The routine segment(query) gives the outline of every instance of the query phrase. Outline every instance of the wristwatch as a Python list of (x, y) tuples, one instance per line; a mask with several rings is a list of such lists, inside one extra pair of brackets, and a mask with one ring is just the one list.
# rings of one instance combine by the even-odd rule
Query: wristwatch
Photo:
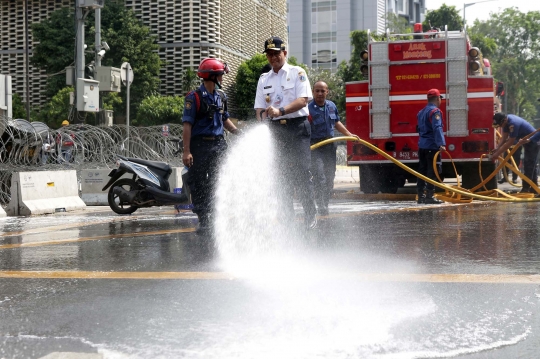
[(281, 116), (284, 116), (285, 115), (285, 111), (284, 107), (280, 107), (279, 110), (281, 114)]

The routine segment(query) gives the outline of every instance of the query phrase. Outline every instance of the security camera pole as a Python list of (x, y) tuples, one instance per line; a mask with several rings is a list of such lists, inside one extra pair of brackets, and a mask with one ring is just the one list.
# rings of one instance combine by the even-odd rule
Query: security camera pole
[[(85, 39), (84, 32), (85, 24), (85, 19), (88, 13), (87, 9), (80, 7), (75, 1), (76, 27), (76, 48), (75, 71), (75, 77), (72, 82), (77, 85), (77, 78), (84, 78), (85, 60), (84, 49)], [(80, 96), (77, 92), (77, 86), (74, 87), (75, 99), (74, 103), (77, 104), (77, 96)]]
[[(102, 55), (101, 57), (99, 53), (102, 47), (101, 42), (101, 8), (97, 8), (95, 11), (95, 54), (96, 52), (95, 59), (95, 71), (98, 71), (101, 66), (101, 61)], [(102, 123), (101, 115), (103, 107), (103, 99), (100, 93), (99, 100), (99, 107), (100, 111), (96, 115), (97, 119), (97, 123)]]

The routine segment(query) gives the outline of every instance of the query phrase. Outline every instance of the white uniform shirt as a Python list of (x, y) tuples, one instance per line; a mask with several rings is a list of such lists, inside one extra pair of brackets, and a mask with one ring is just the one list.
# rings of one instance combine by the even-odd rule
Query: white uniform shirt
[[(306, 73), (304, 69), (298, 66), (292, 66), (287, 63), (282, 67), (277, 74), (273, 69), (266, 73), (261, 75), (258, 82), (254, 108), (259, 108), (266, 109), (269, 105), (277, 108), (284, 107), (298, 98), (306, 97), (308, 102), (313, 99), (311, 87)], [(309, 115), (309, 111), (307, 106), (295, 112), (287, 114), (284, 116), (273, 118), (275, 120), (283, 118), (295, 118)]]

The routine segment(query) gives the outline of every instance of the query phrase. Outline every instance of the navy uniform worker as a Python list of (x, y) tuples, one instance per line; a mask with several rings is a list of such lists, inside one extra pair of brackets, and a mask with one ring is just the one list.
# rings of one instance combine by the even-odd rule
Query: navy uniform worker
[(278, 37), (270, 37), (264, 44), (264, 52), (273, 70), (261, 75), (258, 82), (254, 106), (257, 119), (270, 118), (269, 126), (276, 143), (276, 157), (280, 181), (280, 191), (279, 196), (285, 210), (283, 214), (287, 220), (294, 220), (293, 198), (295, 189), (301, 201), (305, 215), (304, 219), (306, 227), (310, 229), (315, 228), (317, 223), (313, 186), (310, 169), (311, 155), (310, 147), (311, 129), (308, 119), (309, 112), (307, 105), (312, 98), (312, 92), (306, 73), (301, 67), (289, 65), (286, 60), (287, 51), (282, 39)]
[[(312, 145), (334, 137), (334, 131), (335, 129), (344, 135), (358, 137), (350, 133), (342, 123), (341, 123), (337, 108), (334, 102), (327, 100), (328, 92), (329, 94), (328, 85), (322, 81), (317, 81), (313, 87), (314, 100), (309, 103), (308, 107), (311, 126), (311, 143)], [(328, 206), (332, 190), (334, 186), (334, 181), (336, 169), (336, 143), (332, 142), (315, 149), (311, 153), (311, 167), (314, 179), (314, 183), (315, 197), (319, 214), (324, 215), (329, 215)]]
[[(500, 112), (493, 115), (493, 128), (502, 128), (502, 136), (498, 146), (490, 156), (491, 160), (495, 161), (509, 149), (518, 140), (535, 131), (534, 127), (530, 123), (524, 119), (515, 115)], [(539, 148), (538, 142), (530, 141), (523, 145), (524, 152), (523, 167), (523, 174), (534, 183), (537, 183), (537, 173), (536, 164)], [(522, 193), (533, 192), (530, 185), (524, 181), (522, 184)]]
[(226, 95), (220, 90), (223, 75), (229, 72), (228, 66), (220, 60), (212, 58), (205, 58), (200, 63), (197, 74), (203, 80), (203, 84), (195, 91), (190, 92), (185, 99), (183, 118), (183, 164), (189, 168), (187, 183), (190, 189), (193, 206), (193, 212), (197, 214), (199, 221), (199, 233), (211, 229), (214, 202), (213, 193), (218, 173), (218, 168), (227, 148), (227, 144), (223, 136), (225, 128), (232, 133), (239, 134), (238, 130), (230, 120), (226, 105)]
[[(419, 138), (418, 144), (419, 148), (418, 158), (419, 156), (418, 172), (428, 178), (437, 181), (433, 166), (433, 161), (435, 154), (439, 151), (446, 151), (446, 146), (442, 124), (443, 118), (442, 113), (439, 107), (442, 101), (442, 97), (438, 89), (430, 89), (427, 93), (427, 105), (417, 114)], [(434, 185), (418, 177), (417, 184), (418, 204), (439, 204), (444, 203), (433, 197), (434, 193)]]

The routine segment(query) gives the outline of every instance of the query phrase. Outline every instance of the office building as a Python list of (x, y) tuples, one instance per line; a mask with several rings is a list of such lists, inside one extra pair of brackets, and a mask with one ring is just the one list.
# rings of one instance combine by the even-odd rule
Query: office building
[(369, 29), (373, 32), (384, 33), (387, 26), (386, 13), (392, 12), (404, 18), (411, 24), (422, 21), (425, 10), (425, 0), (288, 0), (288, 23), (290, 48), (289, 55), (294, 56), (301, 62), (313, 67), (317, 67), (335, 71), (340, 62), (349, 60), (352, 49), (350, 41), (350, 33), (354, 30), (365, 30)]

